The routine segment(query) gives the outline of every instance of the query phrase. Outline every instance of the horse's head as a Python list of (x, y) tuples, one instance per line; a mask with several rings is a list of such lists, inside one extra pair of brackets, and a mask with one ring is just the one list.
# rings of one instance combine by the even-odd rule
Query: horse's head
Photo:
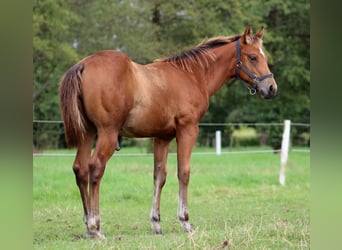
[(255, 35), (252, 34), (251, 25), (248, 25), (244, 33), (238, 41), (237, 41), (236, 45), (238, 61), (237, 66), (237, 77), (241, 79), (249, 84), (250, 91), (252, 94), (258, 91), (262, 98), (269, 99), (275, 97), (277, 92), (277, 85), (272, 73), (271, 73), (267, 63), (267, 58), (266, 54), (262, 51), (262, 39), (264, 30), (263, 26)]

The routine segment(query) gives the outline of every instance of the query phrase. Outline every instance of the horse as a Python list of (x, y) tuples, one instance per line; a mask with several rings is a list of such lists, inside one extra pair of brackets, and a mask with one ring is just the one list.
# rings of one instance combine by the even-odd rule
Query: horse
[[(87, 237), (96, 238), (106, 238), (101, 230), (99, 204), (100, 184), (107, 162), (118, 148), (118, 136), (133, 138), (153, 137), (154, 150), (154, 191), (150, 216), (152, 229), (155, 234), (162, 234), (160, 223), (160, 200), (162, 189), (166, 181), (167, 171), (166, 166), (169, 142), (176, 137), (177, 147), (177, 173), (179, 186), (178, 201), (178, 218), (186, 233), (193, 231), (189, 222), (188, 201), (188, 188), (190, 176), (190, 161), (192, 150), (198, 135), (200, 120), (208, 109), (209, 98), (232, 78), (237, 78), (244, 82), (252, 94), (259, 92), (262, 99), (270, 99), (276, 96), (277, 84), (267, 64), (267, 57), (262, 48), (263, 27), (254, 35), (252, 31), (252, 26), (248, 24), (243, 33), (226, 37), (221, 36), (208, 39), (196, 46), (175, 56), (155, 60), (151, 64), (142, 65), (133, 61), (124, 53), (112, 50), (100, 51), (83, 59), (70, 68), (61, 78), (59, 89), (60, 106), (63, 119), (66, 141), (69, 148), (78, 148), (72, 167), (80, 194), (83, 206)], [(92, 155), (92, 146), (97, 135), (97, 141)]]

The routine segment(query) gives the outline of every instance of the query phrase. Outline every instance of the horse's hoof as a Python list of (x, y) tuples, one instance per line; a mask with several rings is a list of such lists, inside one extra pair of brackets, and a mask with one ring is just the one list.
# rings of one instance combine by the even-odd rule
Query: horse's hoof
[(162, 235), (163, 233), (161, 228), (159, 227), (158, 229), (154, 228), (153, 231), (154, 234), (157, 235)]
[(160, 225), (159, 222), (157, 222), (153, 221), (152, 224), (152, 230), (154, 234), (158, 235), (162, 235), (163, 233)]
[(87, 238), (100, 239), (106, 239), (105, 235), (100, 231), (90, 232), (88, 231), (86, 236)]
[(161, 229), (153, 232), (155, 233), (153, 234), (158, 235), (162, 235), (163, 233)]
[(189, 222), (185, 221), (181, 222), (181, 223), (185, 232), (188, 233), (192, 233), (193, 231), (193, 230)]

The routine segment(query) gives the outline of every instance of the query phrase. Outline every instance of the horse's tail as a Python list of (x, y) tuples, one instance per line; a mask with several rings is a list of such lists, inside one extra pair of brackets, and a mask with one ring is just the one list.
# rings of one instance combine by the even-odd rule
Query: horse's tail
[(81, 85), (82, 79), (82, 73), (84, 69), (84, 64), (77, 64), (67, 71), (64, 75), (61, 81), (59, 90), (60, 104), (61, 111), (64, 123), (65, 135), (68, 147), (77, 147), (81, 143), (85, 136), (88, 120), (86, 116), (83, 104), (82, 97)]

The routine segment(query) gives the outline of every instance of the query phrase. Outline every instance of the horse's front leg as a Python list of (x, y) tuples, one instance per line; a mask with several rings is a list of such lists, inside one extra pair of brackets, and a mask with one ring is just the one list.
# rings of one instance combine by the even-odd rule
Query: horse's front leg
[(177, 129), (176, 137), (177, 141), (177, 152), (178, 170), (179, 194), (178, 217), (183, 227), (186, 232), (192, 232), (191, 226), (189, 222), (188, 201), (188, 186), (190, 178), (190, 162), (191, 154), (192, 150), (197, 138), (198, 132), (198, 125), (193, 125), (195, 126), (190, 126), (184, 127)]
[(170, 140), (166, 140), (154, 138), (154, 193), (152, 203), (152, 207), (150, 215), (150, 219), (152, 224), (152, 229), (155, 234), (162, 234), (162, 230), (160, 224), (160, 198), (163, 186), (164, 186), (166, 179), (167, 172), (166, 168), (166, 164), (169, 145)]

